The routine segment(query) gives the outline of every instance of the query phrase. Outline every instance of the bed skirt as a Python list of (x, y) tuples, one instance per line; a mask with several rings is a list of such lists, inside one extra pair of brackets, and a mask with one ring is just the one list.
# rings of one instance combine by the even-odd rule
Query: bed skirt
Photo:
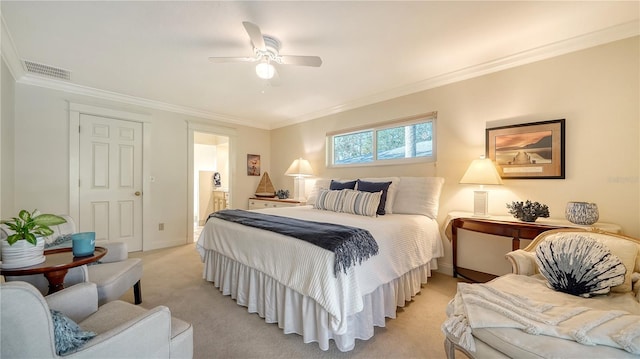
[(268, 323), (276, 323), (287, 334), (295, 333), (302, 336), (304, 343), (317, 342), (321, 350), (329, 350), (329, 341), (333, 339), (338, 349), (343, 352), (352, 350), (355, 346), (355, 339), (368, 340), (374, 335), (374, 326), (385, 327), (385, 318), (396, 318), (396, 307), (402, 307), (421, 290), (421, 284), (426, 282), (431, 273), (431, 265), (428, 263), (421, 267), (417, 268), (390, 282), (382, 285), (372, 292), (363, 297), (364, 309), (360, 312), (347, 317), (347, 331), (343, 334), (337, 334), (329, 328), (329, 314), (311, 298), (303, 295), (285, 286), (266, 274), (231, 259), (212, 250), (205, 250), (203, 278), (213, 283), (224, 295), (230, 295), (238, 305), (245, 306), (250, 313), (256, 313)]

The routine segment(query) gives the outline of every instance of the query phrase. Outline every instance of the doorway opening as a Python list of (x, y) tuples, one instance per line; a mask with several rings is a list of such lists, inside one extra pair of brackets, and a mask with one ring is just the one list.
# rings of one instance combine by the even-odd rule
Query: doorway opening
[(194, 131), (193, 138), (193, 241), (197, 241), (201, 231), (204, 226), (209, 215), (214, 212), (229, 208), (229, 185), (231, 180), (230, 165), (230, 137), (213, 133)]

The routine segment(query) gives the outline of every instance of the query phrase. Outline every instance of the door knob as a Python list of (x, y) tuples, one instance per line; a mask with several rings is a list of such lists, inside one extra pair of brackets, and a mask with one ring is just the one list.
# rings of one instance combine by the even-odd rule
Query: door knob
[(141, 194), (141, 192), (139, 191), (137, 191), (133, 194), (136, 196), (140, 196)]

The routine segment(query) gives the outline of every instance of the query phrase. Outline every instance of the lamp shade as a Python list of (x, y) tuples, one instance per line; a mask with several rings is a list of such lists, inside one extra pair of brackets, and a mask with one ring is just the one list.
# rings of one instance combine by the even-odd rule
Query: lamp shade
[(302, 177), (308, 177), (313, 175), (312, 169), (308, 161), (301, 158), (294, 160), (290, 167), (289, 167), (285, 173), (285, 175), (291, 176)]
[(464, 184), (493, 185), (501, 184), (503, 183), (500, 176), (491, 159), (485, 158), (482, 155), (481, 158), (472, 161), (459, 183)]

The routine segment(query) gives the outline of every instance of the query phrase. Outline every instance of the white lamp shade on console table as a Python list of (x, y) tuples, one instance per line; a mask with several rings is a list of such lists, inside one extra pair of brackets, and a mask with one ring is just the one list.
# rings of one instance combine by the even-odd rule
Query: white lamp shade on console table
[(479, 217), (488, 217), (488, 192), (482, 187), (485, 185), (501, 185), (503, 182), (491, 159), (481, 156), (480, 158), (472, 161), (459, 183), (462, 184), (471, 184), (480, 185), (479, 190), (474, 191), (474, 216)]
[(294, 160), (290, 167), (289, 167), (285, 173), (285, 175), (294, 177), (294, 201), (306, 202), (305, 193), (305, 177), (309, 177), (313, 175), (313, 171), (308, 161), (302, 158)]

